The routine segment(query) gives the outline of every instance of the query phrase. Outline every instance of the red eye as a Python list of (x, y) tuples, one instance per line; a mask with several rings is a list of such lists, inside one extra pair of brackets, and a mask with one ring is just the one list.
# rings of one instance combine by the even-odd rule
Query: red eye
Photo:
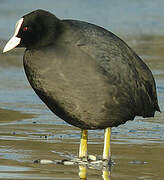
[(28, 29), (28, 27), (24, 27), (23, 30), (23, 31), (27, 31)]

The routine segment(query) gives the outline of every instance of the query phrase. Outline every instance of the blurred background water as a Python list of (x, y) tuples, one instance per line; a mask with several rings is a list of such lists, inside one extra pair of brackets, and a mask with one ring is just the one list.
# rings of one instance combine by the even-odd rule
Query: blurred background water
[[(23, 49), (18, 49), (5, 54), (0, 53), (0, 152), (0, 179), (78, 179), (78, 167), (57, 165), (35, 165), (31, 162), (36, 159), (63, 159), (70, 155), (76, 156), (78, 152), (80, 133), (78, 129), (67, 124), (52, 114), (45, 106), (35, 94), (27, 82), (22, 65)], [(0, 0), (0, 49), (1, 53), (6, 42), (12, 35), (16, 22), (25, 14), (39, 8), (47, 10), (53, 13), (58, 17), (62, 19), (77, 19), (97, 24), (111, 31), (116, 34), (129, 44), (146, 63), (150, 68), (154, 74), (157, 85), (159, 103), (162, 111), (164, 108), (164, 62), (164, 0), (100, 0), (102, 1), (94, 0), (45, 0), (39, 0), (35, 1), (31, 0), (26, 1), (14, 0)], [(113, 129), (112, 138), (112, 158), (116, 164), (112, 167), (111, 176), (112, 180), (127, 179), (162, 180), (164, 176), (163, 167), (164, 161), (163, 157), (164, 145), (164, 112), (156, 113), (156, 117), (144, 119), (139, 117), (132, 121)], [(103, 131), (89, 131), (89, 154), (102, 154), (103, 142)], [(101, 171), (88, 169), (88, 179), (102, 179), (101, 175)]]
[(91, 22), (99, 25), (111, 30), (116, 33), (125, 34), (154, 34), (163, 35), (164, 20), (163, 19), (163, 7), (164, 3), (163, 0), (159, 0), (155, 1), (151, 0), (143, 0), (139, 1), (135, 0), (104, 0), (100, 1), (96, 0), (92, 1), (86, 0), (82, 1), (76, 0), (59, 0), (61, 1), (53, 0), (46, 0), (48, 1), (40, 0), (36, 1), (30, 0), (26, 1), (14, 0), (0, 0), (0, 27), (1, 29), (0, 36), (6, 38), (12, 33), (14, 25), (18, 18), (30, 11), (40, 8), (50, 11), (55, 14), (60, 18), (66, 18), (77, 19)]

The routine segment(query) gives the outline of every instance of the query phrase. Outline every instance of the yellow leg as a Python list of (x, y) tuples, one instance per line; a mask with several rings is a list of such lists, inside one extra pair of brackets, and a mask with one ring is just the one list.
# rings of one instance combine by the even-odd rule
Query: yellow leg
[(80, 145), (79, 154), (79, 158), (81, 158), (86, 157), (87, 159), (87, 145), (88, 131), (86, 130), (81, 130), (81, 138)]
[(110, 169), (109, 169), (105, 167), (102, 169), (103, 175), (102, 173), (103, 180), (110, 180), (110, 173), (111, 175)]
[(104, 145), (103, 156), (103, 160), (107, 160), (110, 161), (111, 157), (111, 145), (110, 147), (111, 139), (111, 128), (106, 128), (104, 134)]
[(79, 174), (80, 180), (87, 180), (87, 167), (85, 166), (79, 165)]

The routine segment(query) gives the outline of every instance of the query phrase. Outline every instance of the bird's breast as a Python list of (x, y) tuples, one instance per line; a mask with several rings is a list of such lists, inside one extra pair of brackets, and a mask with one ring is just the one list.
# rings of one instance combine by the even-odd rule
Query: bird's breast
[(27, 77), (32, 87), (42, 100), (46, 103), (48, 107), (53, 106), (51, 110), (55, 111), (55, 105), (60, 106), (65, 112), (69, 113), (73, 117), (77, 118), (86, 123), (89, 123), (93, 121), (96, 123), (96, 119), (101, 118), (102, 120), (102, 116), (107, 116), (107, 108), (106, 106), (109, 100), (109, 85), (106, 81), (105, 77), (95, 62), (86, 54), (82, 54), (81, 52), (72, 54), (73, 53), (63, 51), (59, 53), (56, 49), (56, 53), (51, 51), (47, 52), (40, 52), (26, 51), (24, 58), (24, 66)]

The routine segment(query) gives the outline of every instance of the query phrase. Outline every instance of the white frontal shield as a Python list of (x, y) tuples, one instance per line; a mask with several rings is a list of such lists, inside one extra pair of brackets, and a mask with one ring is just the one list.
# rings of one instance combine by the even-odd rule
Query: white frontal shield
[(4, 53), (14, 48), (19, 45), (19, 44), (21, 40), (22, 39), (15, 36), (17, 36), (22, 24), (24, 19), (22, 18), (16, 23), (15, 30), (13, 37), (8, 41), (3, 50), (3, 54)]

